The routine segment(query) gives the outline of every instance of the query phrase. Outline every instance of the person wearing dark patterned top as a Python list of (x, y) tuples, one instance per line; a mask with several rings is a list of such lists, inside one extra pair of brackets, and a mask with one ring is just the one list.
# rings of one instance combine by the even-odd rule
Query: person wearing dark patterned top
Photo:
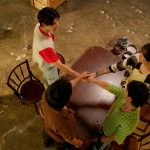
[(121, 80), (121, 84), (124, 88), (125, 87), (127, 83), (133, 80), (135, 80), (147, 83), (148, 86), (150, 86), (150, 43), (146, 44), (142, 47), (140, 52), (133, 55), (127, 59), (125, 59), (117, 63), (113, 64), (109, 66), (108, 67), (96, 72), (97, 73), (92, 73), (96, 76), (103, 75), (101, 74), (114, 73), (120, 71), (121, 71), (125, 70), (124, 77), (122, 81)]

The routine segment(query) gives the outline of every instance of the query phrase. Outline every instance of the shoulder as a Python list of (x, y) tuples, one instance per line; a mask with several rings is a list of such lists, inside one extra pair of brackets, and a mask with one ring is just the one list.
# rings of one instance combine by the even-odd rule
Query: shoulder
[(41, 24), (37, 23), (34, 29), (34, 33), (39, 32), (39, 29), (40, 25)]

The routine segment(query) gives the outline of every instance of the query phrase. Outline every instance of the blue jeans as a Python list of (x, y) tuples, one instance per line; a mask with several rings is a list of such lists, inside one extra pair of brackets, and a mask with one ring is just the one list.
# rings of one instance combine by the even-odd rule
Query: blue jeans
[(44, 84), (45, 88), (46, 88), (57, 80), (59, 79), (58, 71), (57, 67), (50, 64), (46, 64), (40, 68), (43, 73)]

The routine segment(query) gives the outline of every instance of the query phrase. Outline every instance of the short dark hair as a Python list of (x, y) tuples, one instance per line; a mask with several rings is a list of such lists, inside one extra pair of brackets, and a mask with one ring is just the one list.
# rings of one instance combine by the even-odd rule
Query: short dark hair
[(127, 86), (128, 94), (128, 96), (132, 98), (132, 100), (131, 104), (136, 107), (142, 106), (147, 102), (149, 95), (149, 89), (146, 85), (145, 83), (138, 81), (132, 80), (134, 81), (129, 82)]
[(49, 106), (55, 109), (60, 109), (64, 107), (66, 105), (70, 98), (72, 93), (72, 87), (71, 83), (68, 80), (61, 78), (59, 79), (50, 85), (45, 92), (45, 94), (46, 100)]
[(142, 52), (144, 56), (147, 61), (150, 61), (150, 43), (146, 44), (142, 47)]
[(38, 14), (37, 17), (40, 24), (42, 27), (42, 23), (46, 25), (53, 25), (54, 23), (54, 19), (57, 18), (59, 19), (60, 17), (59, 13), (54, 9), (49, 7), (44, 7), (46, 8), (41, 9)]

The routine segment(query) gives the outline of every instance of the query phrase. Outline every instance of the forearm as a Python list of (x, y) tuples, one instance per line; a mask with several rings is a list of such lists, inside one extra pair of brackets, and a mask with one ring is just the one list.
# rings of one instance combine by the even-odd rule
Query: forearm
[(99, 80), (95, 78), (92, 78), (91, 81), (92, 82), (96, 84), (102, 88), (107, 90), (108, 88), (108, 83), (104, 81)]
[(96, 76), (96, 77), (100, 75), (111, 73), (111, 72), (108, 67), (106, 68), (105, 68), (101, 70), (99, 70), (95, 72)]
[(81, 79), (81, 77), (79, 75), (78, 77), (73, 79), (73, 80), (70, 81), (72, 85), (73, 88)]
[(60, 64), (56, 66), (58, 67), (58, 68), (63, 71), (67, 73), (72, 76), (77, 77), (81, 74), (77, 72), (66, 65), (64, 64)]

